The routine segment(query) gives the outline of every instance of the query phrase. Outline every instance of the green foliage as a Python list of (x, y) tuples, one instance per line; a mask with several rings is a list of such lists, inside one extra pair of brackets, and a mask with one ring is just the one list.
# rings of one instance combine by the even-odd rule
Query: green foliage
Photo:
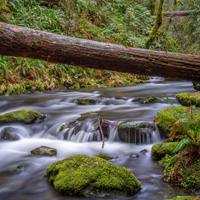
[[(4, 1), (2, 5), (9, 7), (10, 12), (5, 11), (1, 11), (7, 22), (18, 25), (40, 30), (76, 37), (97, 40), (97, 41), (110, 42), (128, 46), (141, 47), (145, 47), (145, 39), (149, 33), (153, 24), (154, 18), (146, 7), (134, 1), (127, 2), (122, 0), (116, 0), (110, 1), (104, 0), (96, 1), (76, 0), (78, 1), (70, 0), (66, 1), (62, 0), (48, 0), (44, 1), (40, 0), (11, 0)], [(13, 58), (5, 57), (0, 60), (1, 85), (0, 93), (9, 95), (13, 93), (17, 93), (29, 91), (33, 92), (64, 87), (77, 89), (84, 87), (107, 87), (131, 85), (142, 82), (142, 79), (146, 77), (113, 72), (89, 69), (73, 66), (57, 64), (52, 64), (47, 62), (23, 58)]]
[[(193, 176), (190, 171), (194, 171), (194, 167), (196, 171), (196, 163), (199, 163), (200, 157), (200, 125), (199, 118), (197, 118), (199, 111), (195, 110), (195, 106), (191, 105), (189, 109), (187, 114), (181, 114), (177, 111), (177, 107), (172, 107), (176, 114), (177, 112), (176, 120), (173, 125), (173, 126), (169, 135), (169, 139), (173, 141), (174, 139), (179, 141), (173, 151), (174, 155), (166, 157), (164, 162), (165, 166), (164, 176), (166, 180), (174, 184), (178, 184), (182, 186), (187, 190), (196, 187), (200, 187), (199, 178), (200, 178), (200, 174), (197, 174), (197, 177)], [(198, 169), (200, 166), (199, 164), (197, 167)], [(191, 169), (188, 171), (189, 167)], [(187, 175), (189, 171), (189, 175), (185, 176)]]

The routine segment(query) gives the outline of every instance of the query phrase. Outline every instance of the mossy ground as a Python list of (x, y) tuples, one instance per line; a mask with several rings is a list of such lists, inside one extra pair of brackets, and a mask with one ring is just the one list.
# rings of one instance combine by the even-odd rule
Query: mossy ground
[[(183, 162), (179, 164), (181, 165), (177, 168), (179, 175), (178, 183), (177, 180), (175, 184), (177, 186), (183, 187), (186, 191), (196, 190), (194, 189), (199, 190), (200, 188), (200, 160), (196, 160), (188, 166), (186, 167)], [(173, 155), (166, 155), (161, 161), (161, 163), (164, 167), (164, 177), (163, 175), (164, 180), (171, 183), (172, 184), (174, 184), (174, 182), (177, 177), (173, 177), (172, 174), (174, 173), (174, 169), (177, 162), (177, 160), (180, 155), (180, 153)]]
[[(161, 132), (161, 133), (164, 137), (168, 137), (170, 133), (175, 122), (179, 119), (191, 119), (192, 116), (193, 118), (193, 119), (191, 123), (197, 123), (200, 118), (200, 112), (197, 110), (193, 110), (193, 113), (189, 112), (189, 108), (181, 106), (176, 106), (178, 107), (171, 108), (173, 107), (164, 109), (157, 114), (156, 118), (156, 122)], [(185, 127), (181, 127), (176, 131), (183, 133), (186, 131)]]
[(15, 111), (3, 114), (4, 115), (0, 115), (0, 122), (1, 124), (8, 123), (13, 123), (17, 122), (29, 124), (31, 123), (35, 123), (38, 122), (43, 121), (43, 120), (45, 117), (46, 116), (36, 111), (30, 110), (18, 110), (16, 111)]
[(140, 191), (141, 187), (140, 183), (132, 173), (123, 167), (119, 167), (101, 158), (95, 157), (91, 157), (80, 155), (74, 155), (76, 156), (69, 157), (61, 161), (51, 164), (47, 169), (45, 175), (49, 183), (53, 184), (56, 191), (69, 195), (80, 196), (100, 196), (101, 194), (114, 196), (117, 195), (134, 195)]
[(192, 105), (195, 105), (196, 107), (200, 107), (200, 92), (186, 92), (184, 93), (180, 93), (176, 95), (176, 98), (179, 103), (184, 106), (188, 106), (188, 107)]

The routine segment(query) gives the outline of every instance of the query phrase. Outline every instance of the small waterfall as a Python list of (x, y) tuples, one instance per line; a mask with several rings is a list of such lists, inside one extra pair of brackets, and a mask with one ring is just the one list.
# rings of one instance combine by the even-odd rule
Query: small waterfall
[(118, 141), (119, 140), (118, 135), (118, 133), (116, 127), (112, 126), (109, 126), (109, 130), (108, 128), (109, 132), (109, 136), (108, 141), (111, 143), (115, 142), (113, 141)]
[(120, 141), (129, 143), (140, 144), (150, 144), (155, 143), (160, 141), (160, 134), (156, 126), (148, 122), (142, 121), (126, 121), (128, 122), (123, 122), (119, 125), (118, 130), (118, 136), (120, 140)]

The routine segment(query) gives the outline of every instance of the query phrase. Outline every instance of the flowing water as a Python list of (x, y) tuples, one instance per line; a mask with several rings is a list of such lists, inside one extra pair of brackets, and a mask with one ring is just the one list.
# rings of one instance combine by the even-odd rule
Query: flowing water
[[(8, 125), (17, 129), (19, 134), (20, 139), (16, 141), (0, 141), (0, 199), (5, 200), (33, 200), (37, 199), (50, 200), (92, 200), (97, 198), (87, 197), (73, 197), (63, 196), (55, 192), (53, 188), (47, 182), (43, 175), (47, 166), (52, 163), (72, 155), (78, 154), (94, 156), (100, 152), (119, 157), (110, 161), (119, 166), (124, 166), (136, 175), (142, 184), (142, 190), (137, 196), (131, 197), (117, 197), (109, 199), (132, 200), (132, 199), (143, 200), (161, 200), (179, 195), (186, 195), (183, 191), (168, 184), (162, 181), (162, 170), (151, 160), (150, 153), (152, 144), (161, 141), (158, 130), (152, 131), (151, 136), (144, 145), (142, 138), (145, 137), (141, 135), (139, 144), (124, 142), (120, 142), (115, 127), (109, 126), (109, 135), (105, 142), (104, 150), (102, 144), (100, 134), (93, 138), (94, 122), (93, 118), (87, 117), (76, 135), (72, 134), (72, 129), (65, 134), (68, 129), (60, 130), (59, 127), (80, 117), (82, 113), (91, 112), (97, 113), (107, 120), (120, 122), (128, 120), (139, 121), (147, 121), (152, 123), (157, 113), (165, 108), (170, 107), (162, 93), (166, 94), (175, 105), (179, 105), (175, 99), (175, 94), (187, 91), (193, 91), (192, 82), (182, 82), (166, 81), (160, 78), (153, 78), (146, 84), (142, 84), (131, 87), (96, 89), (84, 89), (73, 91), (52, 92), (48, 93), (29, 94), (8, 96), (0, 96), (0, 114), (21, 109), (29, 109), (38, 111), (46, 114), (46, 118), (44, 122), (32, 125), (24, 125), (16, 124)], [(58, 153), (56, 157), (35, 156), (31, 155), (30, 151), (40, 146), (46, 146), (56, 148)], [(148, 104), (140, 104), (138, 99), (152, 95), (160, 98), (160, 103)], [(98, 102), (94, 105), (77, 105), (76, 99), (93, 99)], [(140, 155), (136, 158), (130, 158), (129, 155), (135, 153)], [(4, 130), (5, 126), (0, 126), (0, 131)], [(148, 152), (142, 152), (140, 151), (147, 148)], [(109, 198), (100, 198), (104, 200)]]

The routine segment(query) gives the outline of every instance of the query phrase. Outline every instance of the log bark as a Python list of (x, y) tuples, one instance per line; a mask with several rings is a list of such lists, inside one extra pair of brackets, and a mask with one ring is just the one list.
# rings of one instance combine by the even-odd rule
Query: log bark
[(187, 16), (191, 14), (196, 15), (200, 15), (200, 10), (198, 11), (189, 10), (187, 11), (182, 11), (168, 12), (163, 13), (164, 17), (168, 17), (183, 16)]
[(114, 71), (148, 75), (153, 76), (159, 76), (177, 79), (181, 79), (195, 81), (200, 81), (200, 56), (196, 56), (187, 54), (172, 53), (160, 51), (155, 51), (137, 48), (128, 47), (107, 43), (105, 43), (65, 36), (22, 27), (3, 23), (0, 23), (0, 54), (7, 56), (14, 56), (31, 58), (45, 60), (50, 62), (59, 63), (106, 70), (112, 70)]

